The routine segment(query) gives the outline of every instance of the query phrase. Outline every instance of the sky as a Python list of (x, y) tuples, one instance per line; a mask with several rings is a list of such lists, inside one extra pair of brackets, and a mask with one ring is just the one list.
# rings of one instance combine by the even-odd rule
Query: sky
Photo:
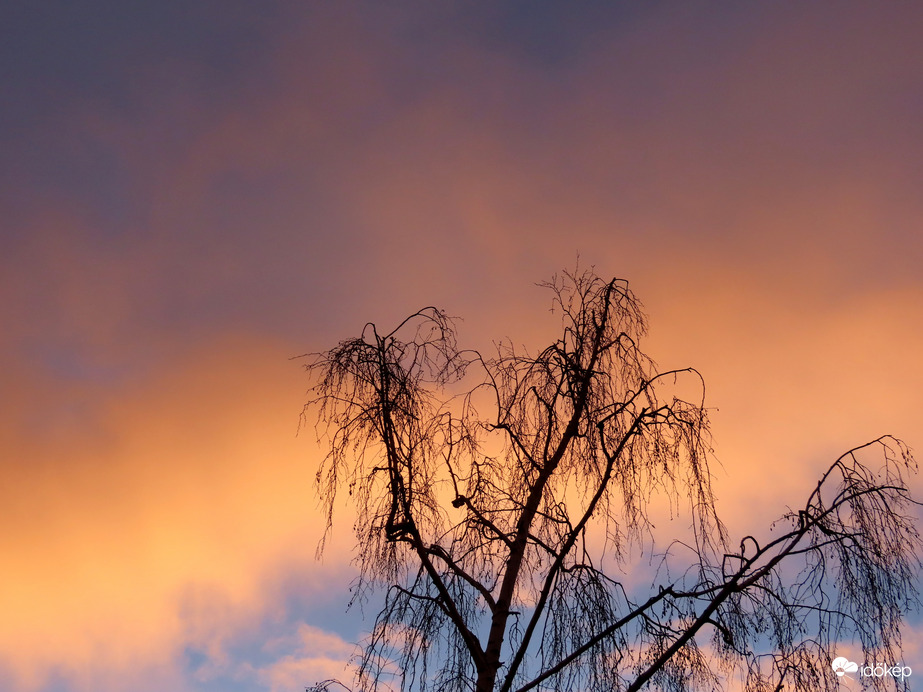
[[(485, 349), (502, 336), (537, 349), (555, 332), (549, 297), (535, 284), (578, 262), (629, 281), (651, 317), (647, 350), (663, 368), (695, 366), (705, 378), (715, 437), (717, 506), (734, 537), (766, 531), (772, 519), (803, 502), (819, 475), (839, 453), (886, 433), (923, 448), (923, 195), (923, 48), (923, 6), (911, 3), (525, 2), (349, 3), (218, 0), (51, 1), (0, 5), (0, 667), (0, 688), (14, 692), (287, 692), (339, 674), (374, 613), (347, 610), (352, 541), (348, 509), (322, 561), (314, 559), (323, 524), (312, 479), (323, 450), (300, 417), (310, 383), (296, 355), (329, 348), (370, 321), (389, 326), (426, 304), (460, 316), (460, 343)], [(908, 665), (923, 667), (923, 627), (908, 635)]]

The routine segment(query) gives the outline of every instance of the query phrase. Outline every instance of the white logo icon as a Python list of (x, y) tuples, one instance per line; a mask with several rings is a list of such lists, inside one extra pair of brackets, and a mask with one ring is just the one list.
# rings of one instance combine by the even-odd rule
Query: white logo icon
[(835, 673), (838, 677), (842, 677), (847, 673), (853, 673), (857, 672), (859, 667), (857, 663), (850, 661), (844, 657), (837, 657), (832, 662), (832, 667)]

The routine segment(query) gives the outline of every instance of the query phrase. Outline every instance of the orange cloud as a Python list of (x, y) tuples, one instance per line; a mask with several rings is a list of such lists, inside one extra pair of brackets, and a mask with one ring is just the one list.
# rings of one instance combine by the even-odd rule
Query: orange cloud
[[(584, 263), (629, 279), (651, 313), (650, 353), (665, 367), (695, 365), (705, 376), (723, 470), (716, 469), (722, 512), (734, 535), (760, 531), (788, 504), (800, 502), (826, 463), (848, 447), (890, 431), (919, 448), (922, 381), (918, 221), (913, 154), (921, 144), (904, 95), (921, 71), (917, 24), (887, 10), (838, 13), (760, 10), (760, 22), (729, 32), (703, 55), (705, 17), (695, 8), (678, 15), (655, 13), (626, 23), (615, 40), (597, 41), (556, 70), (448, 30), (421, 32), (426, 71), (407, 54), (399, 17), (373, 29), (337, 9), (294, 25), (280, 41), (267, 85), (216, 105), (191, 92), (152, 93), (142, 116), (83, 107), (80, 133), (117, 153), (132, 175), (139, 227), (117, 239), (98, 231), (92, 209), (55, 199), (22, 231), (25, 249), (0, 258), (2, 376), (0, 488), (0, 654), (32, 689), (58, 666), (91, 690), (109, 671), (120, 689), (127, 670), (172, 670), (177, 648), (192, 641), (222, 662), (227, 634), (276, 606), (272, 577), (288, 571), (310, 576), (309, 591), (342, 590), (348, 568), (349, 516), (323, 567), (309, 563), (320, 531), (313, 490), (313, 435), (293, 437), (306, 386), (290, 356), (312, 346), (293, 322), (307, 323), (319, 349), (347, 335), (369, 318), (391, 325), (421, 305), (436, 303), (463, 317), (461, 343), (488, 349), (494, 337), (537, 346), (556, 335), (547, 297), (531, 285), (582, 255)], [(270, 687), (334, 664), (343, 652), (335, 640), (317, 661), (309, 653), (322, 634), (307, 626), (297, 654), (250, 673)], [(102, 377), (75, 378), (46, 367), (60, 355), (32, 352), (50, 344), (72, 359), (105, 371)], [(276, 315), (287, 338), (248, 338), (240, 333), (265, 333), (265, 316)]]
[(328, 554), (328, 567), (311, 564), (322, 526), (314, 497), (311, 433), (296, 439), (296, 429), (306, 383), (286, 344), (227, 337), (191, 348), (182, 361), (168, 363), (147, 380), (112, 392), (94, 402), (94, 429), (72, 432), (50, 440), (13, 439), (4, 473), (7, 480), (0, 491), (0, 523), (7, 528), (0, 539), (0, 607), (5, 615), (0, 631), (0, 652), (29, 688), (39, 685), (43, 673), (57, 666), (78, 676), (83, 671), (128, 670), (158, 663), (168, 665), (181, 642), (208, 638), (209, 628), (261, 613), (273, 603), (267, 580), (281, 569), (304, 572), (305, 566), (316, 575), (304, 588), (324, 590), (331, 574), (343, 574), (345, 559), (336, 542)]

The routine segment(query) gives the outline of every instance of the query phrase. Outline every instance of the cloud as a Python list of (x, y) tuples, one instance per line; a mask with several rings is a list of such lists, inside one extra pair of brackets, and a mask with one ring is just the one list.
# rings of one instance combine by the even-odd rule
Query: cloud
[[(285, 655), (268, 665), (253, 671), (262, 686), (272, 692), (287, 692), (291, 690), (298, 690), (307, 685), (329, 679), (348, 681), (346, 666), (354, 651), (354, 646), (337, 637), (315, 627), (302, 623), (298, 628), (298, 641), (292, 653)], [(266, 648), (271, 649), (278, 647), (279, 642), (269, 642)]]
[[(629, 278), (651, 313), (650, 352), (666, 367), (694, 365), (705, 375), (719, 454), (718, 491), (731, 530), (758, 531), (788, 503), (798, 502), (831, 456), (881, 433), (893, 432), (919, 448), (921, 320), (917, 119), (920, 12), (853, 6), (843, 11), (740, 9), (717, 16), (701, 6), (668, 13), (655, 9), (597, 21), (575, 16), (560, 29), (548, 14), (521, 23), (515, 8), (474, 16), (453, 7), (351, 11), (330, 5), (260, 25), (261, 47), (251, 61), (211, 54), (227, 44), (209, 33), (207, 55), (184, 35), (181, 52), (140, 49), (116, 100), (106, 90), (52, 97), (57, 115), (20, 127), (3, 199), (11, 201), (9, 244), (0, 261), (0, 447), (0, 571), (0, 656), (30, 689), (57, 673), (86, 687), (124, 689), (117, 675), (144, 669), (168, 690), (191, 684), (177, 662), (187, 646), (217, 666), (249, 660), (231, 647), (235, 636), (283, 609), (291, 590), (269, 586), (297, 573), (309, 594), (342, 593), (352, 536), (334, 542), (322, 568), (309, 563), (321, 527), (311, 484), (318, 453), (309, 434), (293, 437), (306, 385), (290, 355), (331, 345), (370, 319), (391, 325), (422, 305), (436, 303), (463, 317), (461, 343), (486, 349), (499, 336), (538, 346), (555, 334), (547, 298), (531, 285), (582, 256), (584, 263)], [(335, 647), (314, 662), (302, 637), (271, 663), (252, 659), (251, 679), (270, 686), (340, 659)], [(230, 23), (252, 24), (237, 12)]]
[[(270, 608), (285, 594), (267, 591), (267, 579), (280, 571), (310, 575), (301, 586), (309, 592), (323, 589), (333, 573), (343, 573), (342, 540), (328, 551), (328, 565), (312, 566), (314, 549), (323, 526), (314, 498), (311, 436), (295, 438), (306, 383), (296, 364), (287, 359), (295, 350), (289, 345), (229, 336), (191, 347), (183, 360), (169, 362), (145, 379), (92, 398), (82, 426), (31, 439), (5, 421), (5, 482), (0, 491), (0, 566), (4, 574), (0, 603), (5, 615), (0, 631), (0, 655), (30, 689), (52, 668), (76, 675), (82, 670), (126, 670), (168, 664), (184, 639), (196, 640), (209, 621), (213, 626)], [(195, 594), (213, 593), (209, 601), (195, 600)]]

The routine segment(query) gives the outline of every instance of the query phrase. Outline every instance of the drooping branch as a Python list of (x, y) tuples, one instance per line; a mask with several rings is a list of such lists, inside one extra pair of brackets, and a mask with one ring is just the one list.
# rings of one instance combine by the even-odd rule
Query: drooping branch
[[(385, 335), (368, 323), (359, 336), (313, 358), (309, 367), (318, 379), (311, 405), (330, 451), (316, 475), (330, 529), (336, 492), (347, 489), (357, 507), (358, 594), (383, 588), (386, 600), (359, 660), (357, 682), (362, 692), (380, 692), (394, 680), (403, 692), (524, 692), (538, 688), (563, 692), (721, 689), (719, 670), (740, 670), (747, 692), (831, 690), (835, 682), (828, 670), (830, 643), (855, 634), (867, 655), (899, 655), (901, 618), (916, 605), (922, 550), (904, 475), (914, 467), (907, 449), (888, 437), (848, 452), (830, 466), (801, 508), (784, 516), (770, 539), (747, 536), (732, 550), (716, 513), (709, 466), (711, 451), (702, 377), (692, 368), (660, 371), (640, 347), (647, 323), (640, 304), (622, 280), (603, 281), (588, 271), (552, 279), (553, 308), (562, 320), (558, 339), (534, 354), (504, 342), (492, 359), (457, 349), (451, 320), (435, 307), (419, 311)], [(661, 513), (689, 520), (664, 551), (655, 544)], [(678, 377), (695, 377), (702, 393), (691, 403), (673, 393)], [(866, 462), (875, 445), (884, 452), (884, 465), (876, 470)]]

